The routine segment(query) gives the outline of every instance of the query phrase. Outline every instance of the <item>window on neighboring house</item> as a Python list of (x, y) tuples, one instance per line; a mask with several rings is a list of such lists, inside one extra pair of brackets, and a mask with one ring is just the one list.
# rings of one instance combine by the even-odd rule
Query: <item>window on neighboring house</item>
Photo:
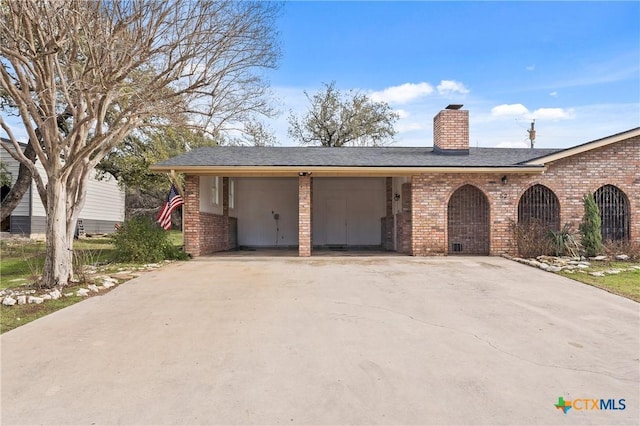
[(219, 200), (220, 196), (219, 192), (219, 177), (216, 176), (211, 178), (211, 200), (212, 204), (217, 205), (219, 205)]
[(235, 183), (233, 179), (229, 179), (229, 209), (231, 209), (235, 208)]

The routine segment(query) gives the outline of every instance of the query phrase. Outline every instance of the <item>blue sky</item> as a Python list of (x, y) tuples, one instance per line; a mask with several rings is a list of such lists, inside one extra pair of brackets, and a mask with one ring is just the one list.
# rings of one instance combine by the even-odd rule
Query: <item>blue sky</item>
[(397, 124), (396, 146), (430, 146), (432, 142), (432, 117), (449, 103), (462, 103), (470, 112), (470, 142), (472, 146), (528, 146), (527, 130), (532, 119), (536, 120), (536, 147), (567, 147), (640, 126), (640, 2), (303, 2), (286, 2), (279, 24), (283, 54), (280, 67), (268, 75), (283, 114), (269, 123), (283, 146), (296, 144), (287, 137), (287, 112), (302, 113), (308, 107), (303, 91), (314, 93), (326, 82), (335, 81), (338, 88), (345, 90), (354, 89), (371, 95), (374, 99), (386, 101), (402, 115)]
[[(546, 2), (474, 2), (452, 1), (448, 2), (336, 1), (317, 2), (299, 1), (285, 3), (278, 25), (283, 55), (278, 69), (267, 72), (281, 115), (266, 121), (282, 146), (297, 145), (287, 134), (289, 112), (302, 113), (309, 107), (303, 91), (313, 94), (332, 80), (342, 90), (354, 89), (368, 94), (374, 99), (388, 102), (401, 116), (397, 124), (396, 146), (432, 146), (432, 117), (449, 103), (462, 103), (470, 113), (470, 146), (528, 147), (527, 130), (533, 118), (536, 122), (536, 148), (569, 147), (640, 126), (640, 2)], [(26, 140), (25, 132), (14, 126), (16, 136)]]

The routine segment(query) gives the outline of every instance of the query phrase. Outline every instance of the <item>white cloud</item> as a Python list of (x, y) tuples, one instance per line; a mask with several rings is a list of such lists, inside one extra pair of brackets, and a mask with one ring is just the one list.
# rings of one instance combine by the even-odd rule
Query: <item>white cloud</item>
[(558, 92), (556, 91), (552, 91), (554, 92), (550, 92), (549, 95), (549, 96), (553, 97), (557, 97), (558, 96)]
[(503, 141), (496, 144), (495, 147), (502, 148), (529, 148), (529, 144), (523, 141), (518, 142), (518, 141)]
[(377, 102), (385, 102), (393, 104), (405, 104), (418, 98), (430, 95), (433, 91), (433, 87), (429, 84), (425, 82), (419, 83), (405, 83), (401, 85), (389, 87), (381, 91), (375, 91), (369, 94), (371, 99)]
[(423, 130), (425, 129), (425, 125), (423, 123), (415, 122), (410, 122), (406, 123), (400, 122), (395, 127), (398, 133), (403, 133), (412, 131)]
[(461, 94), (466, 94), (470, 91), (465, 87), (463, 83), (452, 80), (442, 80), (437, 87), (438, 92), (442, 95)]
[(535, 64), (533, 65), (526, 66), (525, 70), (526, 69), (528, 71), (534, 71), (535, 69)]
[(398, 115), (400, 119), (406, 118), (410, 116), (412, 114), (408, 111), (403, 109), (395, 109), (394, 112), (396, 112)]
[(575, 111), (571, 108), (566, 109), (562, 108), (539, 108), (532, 112), (530, 112), (523, 104), (504, 104), (493, 107), (491, 110), (491, 116), (495, 118), (510, 118), (512, 117), (519, 118), (549, 120), (563, 120), (575, 118)]
[(571, 119), (575, 118), (575, 112), (572, 108), (567, 109), (559, 108), (539, 108), (530, 114), (531, 118), (546, 120), (556, 120)]
[(530, 112), (524, 105), (520, 104), (504, 104), (493, 107), (491, 110), (491, 115), (494, 117), (507, 117), (522, 116), (526, 115)]

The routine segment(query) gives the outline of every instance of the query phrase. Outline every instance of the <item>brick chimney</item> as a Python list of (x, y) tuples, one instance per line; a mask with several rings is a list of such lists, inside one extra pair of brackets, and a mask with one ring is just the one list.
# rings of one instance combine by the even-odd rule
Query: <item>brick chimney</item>
[(469, 151), (469, 117), (468, 110), (461, 110), (463, 105), (459, 104), (451, 104), (437, 114), (434, 118), (434, 152), (439, 154), (460, 155), (468, 155)]

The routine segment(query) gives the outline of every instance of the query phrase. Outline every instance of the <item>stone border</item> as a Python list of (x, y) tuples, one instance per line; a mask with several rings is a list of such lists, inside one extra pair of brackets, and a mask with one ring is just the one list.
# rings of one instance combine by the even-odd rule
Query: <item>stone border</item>
[(41, 304), (48, 300), (55, 300), (66, 297), (78, 296), (79, 297), (87, 297), (92, 294), (97, 294), (142, 275), (143, 273), (153, 271), (164, 265), (173, 261), (166, 260), (162, 263), (152, 263), (128, 270), (124, 268), (119, 268), (116, 272), (108, 274), (98, 273), (98, 268), (90, 265), (85, 268), (85, 274), (89, 276), (86, 287), (82, 287), (73, 292), (62, 293), (58, 288), (42, 292), (34, 289), (6, 289), (0, 290), (0, 297), (3, 306), (9, 306), (31, 304)]

